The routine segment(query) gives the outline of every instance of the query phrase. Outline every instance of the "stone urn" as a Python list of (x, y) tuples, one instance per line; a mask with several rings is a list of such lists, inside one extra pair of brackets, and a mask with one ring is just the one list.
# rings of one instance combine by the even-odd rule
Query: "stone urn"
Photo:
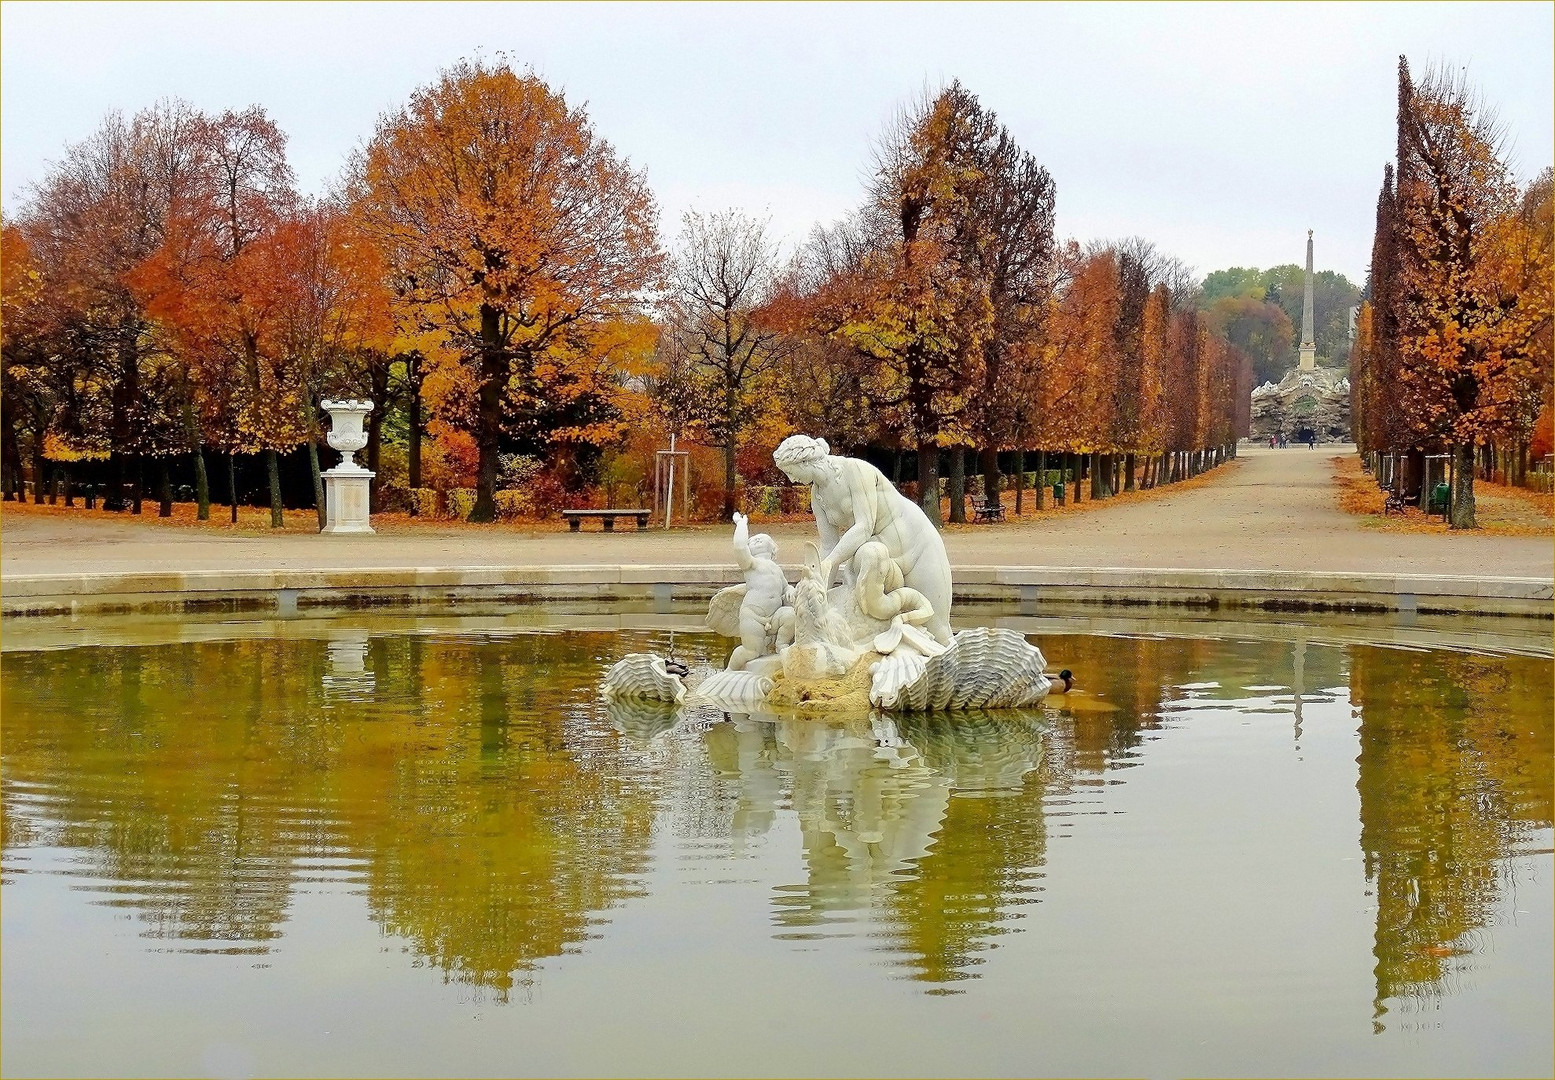
[(375, 474), (355, 462), (353, 454), (367, 445), (367, 436), (363, 428), (363, 421), (373, 408), (373, 402), (364, 400), (322, 401), (322, 408), (331, 415), (331, 428), (326, 437), (329, 445), (344, 456), (340, 463), (322, 474), (326, 491), (326, 524), (321, 531), (328, 534), (373, 533), (369, 523), (369, 497), (370, 483)]

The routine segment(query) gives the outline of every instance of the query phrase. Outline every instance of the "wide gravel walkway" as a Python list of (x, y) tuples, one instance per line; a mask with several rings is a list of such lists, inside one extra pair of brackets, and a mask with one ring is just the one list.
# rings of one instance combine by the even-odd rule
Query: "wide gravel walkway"
[[(1555, 578), (1555, 542), (1550, 538), (1392, 533), (1369, 529), (1337, 508), (1330, 458), (1351, 448), (1271, 449), (1243, 448), (1239, 459), (1193, 487), (1079, 511), (988, 526), (949, 529), (945, 539), (954, 565), (1304, 570), (1349, 573), (1447, 574)], [(728, 531), (709, 527), (665, 531), (601, 533), (527, 532), (510, 528), (425, 528), (350, 538), (302, 534), (244, 535), (123, 518), (0, 513), (0, 575), (250, 569), (313, 569), (711, 563), (728, 560)], [(779, 539), (785, 564), (800, 561), (802, 541), (814, 533), (798, 523), (766, 527)]]

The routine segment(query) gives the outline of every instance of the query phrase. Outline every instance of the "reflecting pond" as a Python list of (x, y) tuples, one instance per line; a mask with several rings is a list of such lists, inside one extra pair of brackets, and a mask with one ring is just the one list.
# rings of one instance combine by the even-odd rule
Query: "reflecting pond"
[(8, 648), (3, 658), (3, 930), (0, 1062), (6, 1075), (1467, 1075), (1548, 1075), (1552, 1058), (1552, 662), (1545, 656), (1375, 645), (1258, 625), (1220, 636), (1044, 629), (1037, 639), (1052, 664), (1075, 669), (1086, 692), (1037, 710), (940, 716), (755, 717), (604, 706), (594, 692), (602, 671), (625, 651), (671, 651), (693, 663), (721, 660), (721, 643), (704, 635), (650, 628), (548, 632), (515, 621), (375, 616), (166, 627), (78, 648)]

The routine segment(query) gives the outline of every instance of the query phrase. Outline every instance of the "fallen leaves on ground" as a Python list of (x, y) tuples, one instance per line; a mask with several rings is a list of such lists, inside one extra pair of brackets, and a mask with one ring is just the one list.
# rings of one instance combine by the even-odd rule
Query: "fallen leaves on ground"
[(1408, 506), (1402, 514), (1385, 514), (1386, 492), (1377, 486), (1375, 478), (1363, 469), (1361, 460), (1353, 454), (1331, 458), (1340, 508), (1346, 513), (1362, 517), (1362, 527), (1389, 532), (1461, 535), (1550, 536), (1555, 529), (1555, 496), (1477, 479), (1474, 488), (1478, 528), (1474, 530), (1452, 530), (1439, 515), (1427, 515), (1414, 506)]

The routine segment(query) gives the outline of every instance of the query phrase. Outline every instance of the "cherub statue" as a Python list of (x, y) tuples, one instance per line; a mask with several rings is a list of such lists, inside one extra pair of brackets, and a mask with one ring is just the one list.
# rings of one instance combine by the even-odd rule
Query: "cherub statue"
[(725, 636), (739, 638), (740, 644), (730, 656), (726, 670), (742, 671), (751, 660), (775, 653), (777, 632), (789, 587), (786, 577), (776, 561), (777, 543), (767, 534), (748, 535), (748, 517), (736, 511), (733, 543), (736, 561), (744, 576), (743, 583), (720, 590), (710, 602), (707, 622), (710, 628)]

